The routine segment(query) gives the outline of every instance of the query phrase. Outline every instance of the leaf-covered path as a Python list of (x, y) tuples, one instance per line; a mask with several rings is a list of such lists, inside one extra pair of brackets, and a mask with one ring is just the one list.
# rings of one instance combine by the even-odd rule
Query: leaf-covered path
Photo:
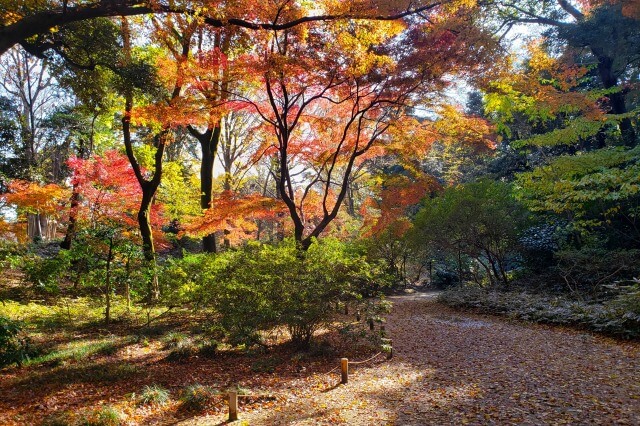
[[(241, 412), (240, 417), (252, 424), (312, 425), (341, 423), (367, 425), (389, 424), (406, 425), (445, 424), (640, 424), (640, 344), (612, 340), (576, 331), (514, 322), (503, 319), (457, 312), (437, 304), (429, 294), (394, 297), (394, 310), (388, 320), (387, 329), (394, 342), (395, 357), (390, 361), (382, 360), (354, 369), (347, 386), (335, 386), (336, 374), (315, 376), (304, 379), (316, 381), (311, 393), (307, 382), (303, 394), (295, 393), (296, 383), (291, 383), (292, 394), (284, 398), (276, 409)], [(220, 418), (192, 419), (184, 424), (218, 424)]]

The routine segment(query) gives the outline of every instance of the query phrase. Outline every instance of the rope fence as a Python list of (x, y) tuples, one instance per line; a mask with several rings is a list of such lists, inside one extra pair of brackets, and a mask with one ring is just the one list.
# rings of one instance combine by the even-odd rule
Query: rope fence
[[(228, 404), (229, 422), (238, 420), (238, 398), (245, 398), (249, 397), (254, 398), (276, 398), (271, 394), (238, 394), (238, 390), (234, 389), (228, 391)], [(361, 361), (349, 361), (348, 358), (340, 358), (340, 364), (324, 374), (330, 374), (339, 369), (341, 370), (341, 380), (340, 384), (348, 384), (349, 365), (360, 365), (370, 362), (384, 353), (385, 352), (379, 352), (369, 358)], [(387, 354), (387, 359), (391, 359), (393, 356), (393, 348), (391, 339), (384, 339), (390, 349)]]

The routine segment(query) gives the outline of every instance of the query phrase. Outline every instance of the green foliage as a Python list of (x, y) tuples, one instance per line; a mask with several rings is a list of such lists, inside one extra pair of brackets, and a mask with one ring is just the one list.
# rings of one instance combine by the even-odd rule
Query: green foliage
[(180, 332), (171, 332), (164, 336), (162, 340), (164, 344), (164, 349), (171, 349), (176, 347), (180, 345), (185, 341), (190, 338), (185, 334)]
[(278, 326), (286, 326), (295, 344), (308, 345), (314, 332), (318, 327), (332, 319), (335, 314), (332, 307), (336, 300), (359, 299), (364, 294), (372, 294), (386, 282), (386, 276), (380, 266), (367, 262), (363, 252), (348, 245), (332, 239), (314, 242), (307, 251), (300, 250), (294, 241), (288, 240), (278, 245), (251, 243), (241, 250), (212, 255), (187, 256), (183, 259), (171, 262), (161, 277), (165, 279), (165, 284), (175, 289), (176, 294), (198, 304), (212, 306), (220, 317), (219, 322), (232, 345), (244, 345), (265, 344), (264, 335)]
[(27, 280), (35, 286), (40, 291), (46, 294), (55, 294), (59, 292), (59, 284), (61, 279), (71, 267), (71, 256), (67, 253), (63, 251), (51, 258), (41, 257), (35, 254), (23, 256), (21, 268), (25, 274)]
[(43, 353), (41, 355), (30, 358), (27, 362), (28, 365), (40, 365), (44, 364), (51, 365), (60, 365), (69, 361), (82, 361), (96, 355), (112, 355), (117, 352), (118, 348), (129, 341), (126, 339), (119, 339), (112, 337), (94, 340), (82, 340), (70, 342)]
[(171, 332), (162, 339), (164, 343), (164, 348), (169, 350), (167, 357), (168, 360), (176, 361), (183, 360), (195, 355), (202, 355), (206, 357), (215, 357), (218, 346), (218, 341), (211, 339), (198, 339), (190, 337), (183, 333), (177, 332)]
[(565, 127), (555, 129), (523, 139), (515, 141), (512, 145), (515, 148), (522, 148), (527, 146), (546, 147), (552, 147), (560, 145), (575, 145), (577, 141), (587, 139), (593, 137), (605, 126), (616, 121), (612, 119), (607, 121), (591, 120), (581, 117), (570, 119)]
[(177, 342), (170, 350), (169, 354), (167, 355), (167, 359), (171, 361), (179, 361), (187, 359), (192, 356), (196, 355), (198, 352), (198, 347), (192, 338), (186, 338)]
[(540, 167), (530, 172), (520, 174), (517, 179), (518, 196), (531, 210), (539, 212), (552, 212), (558, 214), (564, 214), (572, 218), (572, 222), (576, 229), (582, 230), (599, 225), (619, 213), (635, 217), (638, 213), (635, 201), (640, 191), (640, 147), (630, 150), (619, 148), (605, 149), (573, 156), (562, 156), (555, 159), (545, 166)]
[(474, 260), (485, 273), (490, 284), (500, 283), (506, 285), (508, 281), (507, 270), (507, 258), (513, 254), (517, 245), (519, 232), (526, 226), (528, 219), (528, 211), (512, 196), (511, 185), (485, 180), (479, 182), (448, 188), (441, 196), (431, 199), (427, 199), (415, 219), (413, 232), (408, 237), (415, 247), (427, 247), (435, 254), (445, 252), (458, 266), (458, 276), (463, 275), (462, 255), (466, 256)]
[(158, 385), (155, 384), (150, 386), (148, 385), (144, 387), (139, 397), (139, 405), (151, 405), (164, 406), (169, 402), (170, 398), (170, 394), (168, 390)]
[(30, 351), (29, 339), (24, 333), (22, 329), (22, 325), (19, 323), (0, 316), (0, 367), (16, 363), (19, 366), (29, 359)]

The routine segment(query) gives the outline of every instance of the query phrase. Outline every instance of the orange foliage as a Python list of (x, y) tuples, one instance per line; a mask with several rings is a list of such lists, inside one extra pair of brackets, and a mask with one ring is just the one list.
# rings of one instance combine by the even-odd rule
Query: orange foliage
[(576, 65), (566, 58), (554, 58), (543, 47), (543, 40), (537, 40), (528, 45), (529, 55), (527, 72), (518, 72), (512, 63), (502, 71), (502, 75), (497, 78), (485, 81), (484, 86), (487, 93), (513, 99), (510, 103), (520, 102), (525, 108), (529, 108), (550, 118), (562, 112), (570, 112), (579, 113), (589, 120), (601, 120), (604, 114), (597, 101), (587, 92), (574, 90), (589, 71), (587, 67)]
[(27, 224), (25, 221), (11, 222), (6, 221), (0, 218), (0, 239), (7, 241), (15, 241), (22, 244), (27, 242), (29, 239), (27, 231)]
[(249, 195), (242, 195), (229, 191), (225, 191), (211, 201), (212, 207), (204, 211), (203, 216), (191, 219), (185, 227), (181, 235), (188, 235), (196, 237), (201, 237), (219, 231), (225, 231), (225, 236), (232, 244), (252, 237), (257, 228), (256, 221), (279, 221), (286, 213), (286, 207), (279, 200), (255, 194)]
[(406, 216), (407, 208), (416, 205), (431, 192), (440, 189), (440, 185), (432, 176), (422, 176), (412, 179), (404, 175), (395, 175), (386, 179), (378, 192), (376, 199), (370, 198), (362, 205), (361, 213), (365, 219), (363, 227), (365, 236), (377, 235), (388, 230), (398, 237), (402, 236), (410, 227), (410, 223)]
[(445, 105), (440, 110), (440, 119), (433, 124), (434, 131), (440, 141), (444, 143), (460, 143), (473, 148), (477, 151), (494, 150), (497, 145), (497, 137), (494, 126), (487, 120), (480, 117), (468, 116), (458, 109), (449, 105)]
[(16, 205), (19, 209), (30, 213), (46, 215), (53, 218), (59, 218), (63, 206), (68, 199), (69, 195), (69, 191), (65, 188), (55, 184), (41, 185), (35, 182), (31, 182), (22, 180), (14, 180), (9, 185), (9, 192), (3, 196), (8, 204)]

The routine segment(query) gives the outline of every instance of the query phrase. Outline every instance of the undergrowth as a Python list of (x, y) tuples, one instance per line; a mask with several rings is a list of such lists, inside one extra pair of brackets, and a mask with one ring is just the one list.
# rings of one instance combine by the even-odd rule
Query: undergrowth
[(523, 291), (490, 291), (476, 287), (459, 287), (448, 290), (442, 293), (438, 300), (449, 306), (459, 308), (471, 308), (483, 313), (504, 315), (522, 320), (543, 323), (575, 326), (610, 335), (626, 338), (640, 338), (640, 287), (636, 284), (624, 289), (617, 297), (603, 302), (578, 300), (565, 296), (554, 296), (530, 293)]

